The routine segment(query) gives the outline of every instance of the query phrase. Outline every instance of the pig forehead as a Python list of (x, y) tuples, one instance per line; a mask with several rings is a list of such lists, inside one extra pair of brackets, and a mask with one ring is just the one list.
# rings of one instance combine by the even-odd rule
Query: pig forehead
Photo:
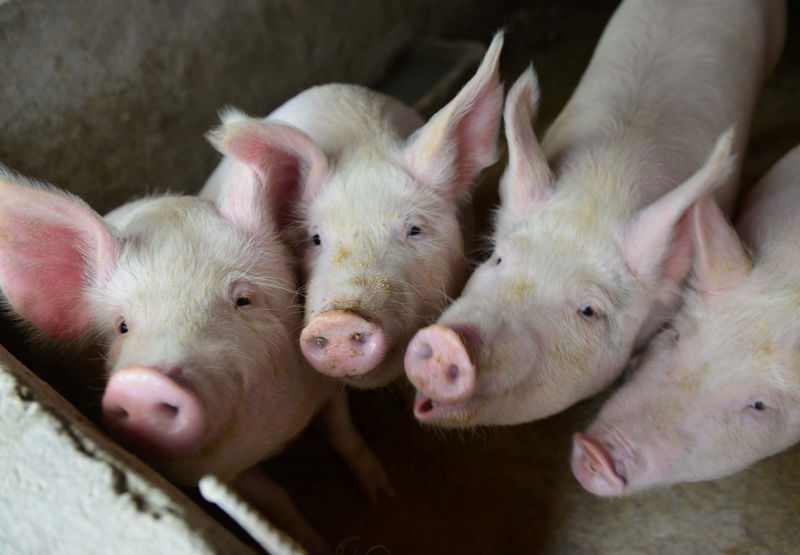
[(644, 386), (655, 381), (678, 390), (677, 395), (696, 394), (709, 401), (721, 390), (724, 396), (733, 391), (741, 392), (750, 391), (756, 393), (770, 389), (793, 390), (800, 393), (800, 374), (792, 346), (793, 341), (786, 341), (768, 332), (763, 322), (755, 321), (742, 322), (735, 319), (707, 319), (698, 323), (696, 328), (684, 325), (687, 319), (677, 318), (675, 324), (675, 330), (668, 330), (663, 333), (673, 334), (677, 331), (680, 335), (678, 346), (664, 348), (665, 341), (651, 343), (651, 348), (677, 349), (677, 355), (669, 355), (669, 350), (661, 351), (662, 355), (651, 359), (641, 371), (641, 382)]
[(217, 291), (229, 286), (238, 279), (280, 284), (289, 279), (287, 265), (282, 263), (281, 251), (275, 241), (266, 240), (258, 242), (249, 239), (241, 234), (225, 221), (213, 219), (205, 222), (186, 222), (128, 238), (120, 258), (120, 263), (112, 280), (127, 288), (142, 292), (146, 290), (169, 292), (174, 297), (194, 296), (198, 298), (212, 290)]
[(324, 184), (309, 213), (312, 218), (319, 218), (324, 215), (331, 218), (349, 218), (368, 211), (370, 216), (388, 218), (424, 207), (441, 201), (434, 191), (423, 186), (395, 164), (379, 159), (368, 169), (350, 164), (333, 174)]
[(579, 283), (595, 285), (609, 291), (625, 289), (632, 278), (625, 267), (618, 250), (609, 242), (558, 230), (543, 228), (533, 225), (524, 225), (496, 238), (496, 246), (499, 256), (507, 257), (513, 273), (531, 279), (565, 285)]
[(787, 334), (784, 329), (762, 320), (757, 320), (740, 323), (719, 319), (715, 322), (704, 326), (695, 341), (688, 341), (685, 355), (690, 363), (697, 358), (705, 360), (704, 367), (711, 366), (710, 381), (714, 382), (719, 381), (721, 386), (731, 380), (741, 383), (756, 380), (763, 383), (783, 384), (797, 389), (800, 385), (800, 366), (797, 361), (797, 337), (793, 334)]

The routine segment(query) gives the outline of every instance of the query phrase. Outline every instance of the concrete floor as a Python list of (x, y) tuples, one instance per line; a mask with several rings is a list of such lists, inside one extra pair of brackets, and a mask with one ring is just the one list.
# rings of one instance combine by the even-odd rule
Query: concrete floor
[[(361, 554), (380, 544), (393, 554), (642, 553), (788, 553), (800, 551), (800, 447), (795, 447), (730, 478), (708, 483), (682, 485), (616, 500), (600, 499), (585, 492), (573, 478), (567, 464), (571, 434), (592, 419), (606, 393), (547, 420), (520, 426), (463, 432), (445, 432), (421, 428), (412, 417), (409, 402), (395, 391), (351, 394), (355, 421), (385, 464), (398, 497), (373, 508), (365, 501), (346, 467), (320, 438), (311, 432), (279, 458), (265, 464), (271, 473), (283, 483), (307, 518), (333, 546), (339, 546), (343, 554)], [(538, 128), (541, 132), (552, 121), (574, 88), (616, 3), (605, 0), (591, 2), (544, 0), (511, 13), (506, 20), (508, 35), (502, 61), (504, 81), (508, 87), (532, 58), (540, 79), (543, 95)], [(798, 2), (791, 2), (788, 40), (782, 59), (766, 87), (757, 112), (744, 169), (744, 186), (752, 185), (774, 161), (800, 141), (800, 47)], [(503, 167), (491, 169), (477, 197), (478, 211), (484, 218), (496, 199), (496, 181)], [(89, 381), (90, 395), (70, 398), (91, 417), (100, 383)], [(36, 364), (16, 335), (2, 342), (29, 364)], [(458, 37), (488, 42), (490, 30), (483, 29)], [(39, 368), (62, 386), (73, 379)]]

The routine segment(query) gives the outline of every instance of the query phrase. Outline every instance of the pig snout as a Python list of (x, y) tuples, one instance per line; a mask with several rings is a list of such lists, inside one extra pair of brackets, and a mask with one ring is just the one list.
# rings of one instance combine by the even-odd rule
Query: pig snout
[(432, 325), (417, 332), (409, 344), (406, 352), (404, 361), (406, 374), (418, 391), (434, 402), (452, 403), (462, 401), (471, 397), (475, 388), (476, 370), (472, 362), (463, 338), (455, 329), (439, 325)]
[(584, 434), (576, 433), (573, 437), (573, 446), (570, 463), (573, 474), (586, 490), (600, 496), (615, 496), (623, 494), (627, 482), (623, 470), (620, 465), (616, 464), (611, 452), (597, 441)]
[(317, 315), (301, 332), (301, 349), (308, 362), (320, 373), (334, 377), (359, 376), (366, 374), (377, 367), (384, 358), (388, 344), (385, 332), (379, 324), (369, 321), (355, 313), (336, 310), (330, 310)]
[(196, 395), (153, 367), (132, 366), (121, 370), (113, 375), (108, 383), (102, 399), (103, 421), (110, 433), (132, 451), (149, 460), (169, 460), (190, 455), (201, 447), (207, 426), (206, 414), (200, 401)]

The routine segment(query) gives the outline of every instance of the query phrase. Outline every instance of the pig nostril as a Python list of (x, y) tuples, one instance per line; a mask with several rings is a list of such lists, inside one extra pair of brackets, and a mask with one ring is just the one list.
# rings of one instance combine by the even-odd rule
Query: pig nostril
[(455, 364), (451, 364), (447, 369), (446, 377), (449, 383), (455, 383), (458, 379), (460, 375), (459, 368)]
[(418, 411), (421, 413), (425, 413), (431, 411), (433, 408), (433, 401), (430, 399), (426, 399), (419, 407)]
[(329, 344), (329, 340), (326, 338), (321, 336), (317, 336), (312, 339), (312, 341), (318, 348), (323, 349)]
[(158, 408), (166, 416), (172, 418), (176, 417), (179, 413), (181, 409), (177, 406), (166, 403), (161, 403)]
[(128, 418), (129, 414), (125, 408), (121, 406), (118, 406), (108, 409), (108, 415), (114, 419), (119, 420), (123, 420)]
[(417, 348), (416, 353), (419, 358), (425, 360), (430, 359), (433, 355), (433, 351), (432, 347), (428, 344), (424, 343)]
[(351, 337), (357, 343), (362, 344), (367, 342), (367, 341), (370, 337), (370, 335), (358, 332), (354, 332)]

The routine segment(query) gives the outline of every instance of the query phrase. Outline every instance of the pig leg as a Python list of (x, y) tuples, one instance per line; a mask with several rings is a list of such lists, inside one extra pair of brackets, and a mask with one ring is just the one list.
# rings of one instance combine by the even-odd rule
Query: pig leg
[(382, 497), (387, 498), (395, 495), (387, 476), (380, 462), (353, 424), (350, 414), (346, 393), (343, 389), (336, 392), (320, 411), (316, 423), (331, 445), (345, 461), (354, 473), (371, 502), (375, 505)]
[(316, 554), (330, 553), (327, 543), (312, 527), (300, 513), (287, 493), (276, 483), (265, 474), (257, 465), (239, 474), (231, 483), (242, 497), (265, 514), (275, 519), (276, 523), (283, 531), (302, 545), (309, 553)]

